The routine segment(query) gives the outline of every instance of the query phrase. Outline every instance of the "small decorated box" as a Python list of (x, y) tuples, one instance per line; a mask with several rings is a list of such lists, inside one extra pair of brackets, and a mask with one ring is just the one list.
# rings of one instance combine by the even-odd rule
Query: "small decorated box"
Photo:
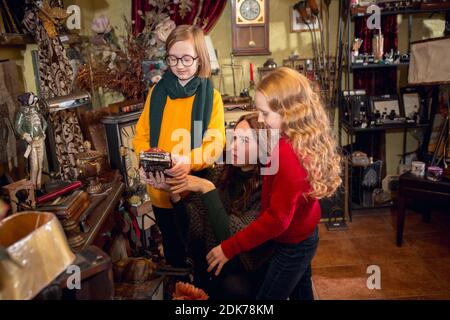
[(430, 166), (427, 171), (427, 177), (429, 180), (436, 181), (440, 181), (442, 177), (443, 173), (443, 169), (439, 167), (435, 166)]
[(163, 172), (167, 169), (170, 169), (172, 166), (172, 161), (170, 153), (158, 148), (152, 148), (140, 153), (140, 165), (146, 173), (147, 177), (149, 177), (149, 173)]

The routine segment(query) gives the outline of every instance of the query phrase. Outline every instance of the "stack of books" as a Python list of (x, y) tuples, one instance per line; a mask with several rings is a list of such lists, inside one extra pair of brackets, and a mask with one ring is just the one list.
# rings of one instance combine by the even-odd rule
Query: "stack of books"
[(85, 243), (85, 236), (80, 227), (80, 219), (82, 215), (90, 205), (90, 199), (87, 193), (81, 190), (75, 190), (74, 192), (68, 195), (60, 197), (53, 201), (41, 205), (36, 208), (39, 211), (51, 212), (57, 216), (65, 232), (70, 247), (75, 251)]

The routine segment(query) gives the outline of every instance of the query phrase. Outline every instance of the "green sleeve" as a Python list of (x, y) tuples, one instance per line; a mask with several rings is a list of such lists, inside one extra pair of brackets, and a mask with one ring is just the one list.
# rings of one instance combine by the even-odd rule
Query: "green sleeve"
[(206, 212), (207, 218), (211, 225), (216, 239), (219, 243), (229, 238), (230, 234), (229, 227), (230, 221), (229, 216), (226, 211), (219, 196), (217, 189), (211, 191), (202, 195), (202, 201)]

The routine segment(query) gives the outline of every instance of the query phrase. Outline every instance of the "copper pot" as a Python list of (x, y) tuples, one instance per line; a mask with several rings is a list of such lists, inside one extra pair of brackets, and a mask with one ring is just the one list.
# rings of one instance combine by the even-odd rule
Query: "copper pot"
[(101, 171), (102, 167), (102, 163), (103, 157), (102, 153), (92, 150), (88, 151), (77, 155), (77, 166), (81, 177), (88, 181), (88, 186), (86, 190), (89, 194), (98, 194), (103, 193), (104, 189), (102, 184), (100, 182), (98, 177)]

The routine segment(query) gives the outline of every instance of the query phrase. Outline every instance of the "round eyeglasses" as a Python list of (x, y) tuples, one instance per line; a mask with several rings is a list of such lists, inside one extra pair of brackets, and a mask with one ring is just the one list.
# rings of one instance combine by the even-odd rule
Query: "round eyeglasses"
[(177, 66), (178, 65), (178, 61), (181, 60), (182, 65), (186, 67), (189, 67), (193, 65), (195, 60), (199, 58), (197, 57), (195, 57), (195, 58), (189, 55), (185, 55), (180, 58), (176, 58), (178, 57), (171, 55), (167, 55), (169, 56), (166, 56), (165, 60), (168, 66), (173, 67)]

